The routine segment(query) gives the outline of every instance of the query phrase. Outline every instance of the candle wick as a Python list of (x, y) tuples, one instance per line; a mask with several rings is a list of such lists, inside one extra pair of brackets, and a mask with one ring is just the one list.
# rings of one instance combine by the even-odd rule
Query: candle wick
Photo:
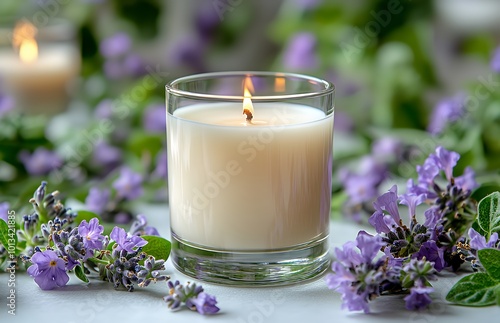
[(248, 109), (245, 108), (243, 111), (243, 115), (244, 114), (246, 115), (246, 119), (248, 122), (252, 122), (251, 121), (253, 117), (252, 112)]

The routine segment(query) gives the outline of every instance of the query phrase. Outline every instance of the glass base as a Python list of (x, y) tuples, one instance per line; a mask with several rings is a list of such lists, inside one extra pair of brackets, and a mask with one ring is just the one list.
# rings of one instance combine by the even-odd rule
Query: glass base
[(328, 245), (327, 236), (309, 243), (286, 249), (263, 251), (239, 251), (235, 252), (214, 250), (192, 244), (184, 241), (172, 233), (172, 249), (171, 258), (175, 267), (184, 274), (203, 281), (227, 285), (248, 286), (267, 286), (288, 285), (313, 279), (324, 273), (328, 267), (330, 262), (328, 255)]

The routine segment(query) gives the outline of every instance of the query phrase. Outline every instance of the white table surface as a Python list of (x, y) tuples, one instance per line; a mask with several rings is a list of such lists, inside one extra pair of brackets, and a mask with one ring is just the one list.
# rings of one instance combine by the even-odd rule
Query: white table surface
[[(9, 315), (7, 305), (8, 275), (0, 272), (0, 322), (28, 322), (33, 323), (44, 322), (51, 323), (64, 322), (68, 323), (105, 322), (121, 323), (126, 322), (208, 322), (256, 323), (269, 322), (438, 322), (500, 322), (500, 307), (471, 308), (449, 305), (444, 299), (447, 291), (461, 277), (451, 273), (444, 273), (438, 282), (434, 283), (435, 291), (435, 300), (429, 309), (419, 312), (411, 312), (404, 309), (403, 295), (381, 297), (371, 303), (372, 314), (340, 310), (340, 295), (328, 289), (324, 281), (324, 277), (312, 282), (285, 287), (261, 288), (244, 288), (220, 286), (203, 283), (206, 292), (216, 296), (221, 310), (218, 315), (204, 316), (186, 309), (176, 312), (170, 311), (162, 298), (168, 291), (165, 283), (161, 283), (144, 288), (138, 288), (132, 293), (123, 290), (115, 291), (110, 284), (93, 280), (87, 286), (73, 276), (67, 286), (51, 291), (42, 291), (26, 273), (16, 273), (16, 316)], [(331, 228), (330, 243), (332, 247), (339, 246), (345, 242), (354, 239), (359, 228), (355, 224), (346, 222), (332, 222)], [(166, 206), (153, 206), (145, 210), (151, 224), (156, 226), (164, 237), (169, 237), (168, 210)], [(168, 261), (166, 271), (172, 278), (184, 282), (192, 279), (181, 274), (174, 269), (172, 263)]]

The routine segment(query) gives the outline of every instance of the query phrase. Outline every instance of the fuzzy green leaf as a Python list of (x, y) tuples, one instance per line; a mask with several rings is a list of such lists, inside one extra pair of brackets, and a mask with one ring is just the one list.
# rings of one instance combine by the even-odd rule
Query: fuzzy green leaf
[(158, 260), (160, 259), (167, 260), (170, 254), (171, 246), (171, 242), (164, 238), (157, 236), (151, 236), (147, 235), (141, 237), (149, 243), (142, 247), (142, 251), (153, 257)]
[(491, 234), (495, 232), (500, 232), (500, 192), (494, 192), (481, 200), (478, 205), (478, 220), (479, 226), (486, 232), (486, 236), (487, 240)]
[(473, 222), (471, 226), (473, 229), (481, 235), (484, 236), (488, 235), (487, 234), (480, 226), (478, 222), (478, 219), (475, 219), (477, 220)]
[(89, 280), (85, 274), (83, 269), (81, 265), (77, 265), (75, 268), (75, 273), (76, 277), (80, 279), (82, 281), (86, 283), (90, 282), (89, 281)]
[(7, 224), (4, 220), (0, 220), (0, 242), (4, 247), (6, 250), (8, 247), (8, 234), (9, 228)]
[(485, 269), (489, 276), (495, 280), (500, 284), (500, 250), (496, 249), (492, 249), (488, 248), (489, 249), (482, 249), (478, 251), (478, 257), (482, 265)]
[(476, 273), (464, 277), (455, 284), (446, 296), (446, 300), (459, 305), (472, 306), (478, 307), (492, 305), (496, 303), (496, 290), (498, 287), (498, 283), (486, 273)]

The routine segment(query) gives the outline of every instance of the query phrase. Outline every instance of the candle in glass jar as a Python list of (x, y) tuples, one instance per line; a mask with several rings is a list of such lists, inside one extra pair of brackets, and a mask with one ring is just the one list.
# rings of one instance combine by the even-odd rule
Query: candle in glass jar
[(229, 250), (263, 250), (288, 248), (328, 235), (329, 211), (330, 213), (333, 114), (327, 116), (323, 111), (309, 106), (289, 103), (268, 103), (261, 102), (252, 104), (255, 112), (250, 120), (241, 115), (241, 103), (203, 103), (179, 108), (171, 115), (167, 115), (168, 130), (170, 214), (173, 233), (186, 241), (197, 245)]

